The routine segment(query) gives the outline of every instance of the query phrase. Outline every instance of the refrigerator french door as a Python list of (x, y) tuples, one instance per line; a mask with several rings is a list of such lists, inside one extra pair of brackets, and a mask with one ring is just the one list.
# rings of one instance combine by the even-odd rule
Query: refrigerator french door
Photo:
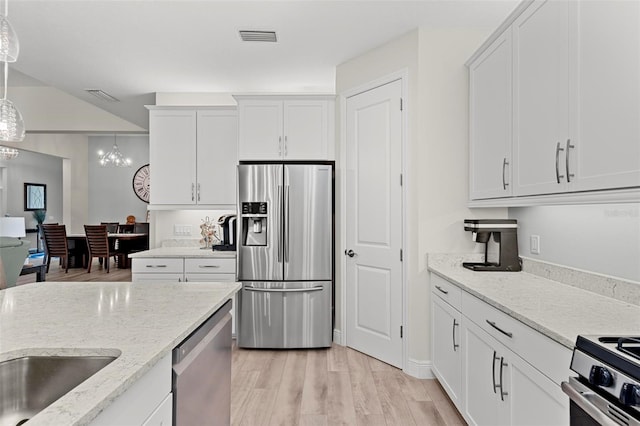
[(239, 164), (238, 169), (238, 237), (237, 245), (238, 279), (244, 283), (238, 299), (238, 346), (248, 348), (295, 348), (326, 347), (331, 345), (333, 258), (333, 165), (329, 163), (315, 164), (261, 163), (257, 164)]

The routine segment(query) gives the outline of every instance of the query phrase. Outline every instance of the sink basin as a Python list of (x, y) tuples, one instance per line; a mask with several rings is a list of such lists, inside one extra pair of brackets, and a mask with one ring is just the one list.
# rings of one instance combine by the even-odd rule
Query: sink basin
[(0, 426), (17, 426), (22, 424), (117, 358), (110, 356), (28, 356), (0, 362)]

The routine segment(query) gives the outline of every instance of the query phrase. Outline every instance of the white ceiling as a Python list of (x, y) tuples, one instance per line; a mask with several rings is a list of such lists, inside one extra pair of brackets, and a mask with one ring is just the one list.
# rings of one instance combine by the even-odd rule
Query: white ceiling
[[(20, 56), (12, 68), (24, 74), (10, 73), (11, 85), (47, 85), (56, 87), (147, 129), (148, 114), (142, 105), (155, 103), (154, 92), (303, 92), (326, 93), (335, 91), (335, 66), (418, 27), (458, 27), (494, 29), (515, 7), (519, 0), (326, 1), (319, 0), (277, 1), (157, 0), (10, 0), (8, 17), (20, 39)], [(278, 43), (247, 43), (241, 41), (237, 31), (242, 29), (277, 31)], [(120, 99), (120, 103), (107, 103), (84, 93), (87, 88), (99, 88)]]

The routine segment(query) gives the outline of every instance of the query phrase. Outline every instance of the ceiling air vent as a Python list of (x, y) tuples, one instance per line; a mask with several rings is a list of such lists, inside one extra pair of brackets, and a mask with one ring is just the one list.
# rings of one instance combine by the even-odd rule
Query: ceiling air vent
[(120, 100), (107, 93), (100, 89), (85, 89), (86, 92), (102, 100), (110, 102), (120, 102)]
[(275, 31), (260, 31), (241, 30), (239, 31), (242, 41), (266, 42), (277, 42), (277, 39)]

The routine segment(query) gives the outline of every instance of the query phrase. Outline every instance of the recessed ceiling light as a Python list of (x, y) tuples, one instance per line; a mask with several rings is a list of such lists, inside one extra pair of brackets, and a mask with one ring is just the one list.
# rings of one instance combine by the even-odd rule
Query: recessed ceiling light
[(107, 93), (100, 89), (85, 89), (86, 92), (102, 100), (110, 102), (120, 102), (120, 100)]
[(277, 39), (275, 31), (262, 31), (244, 30), (240, 30), (239, 32), (242, 40), (245, 41), (268, 42), (277, 42)]

